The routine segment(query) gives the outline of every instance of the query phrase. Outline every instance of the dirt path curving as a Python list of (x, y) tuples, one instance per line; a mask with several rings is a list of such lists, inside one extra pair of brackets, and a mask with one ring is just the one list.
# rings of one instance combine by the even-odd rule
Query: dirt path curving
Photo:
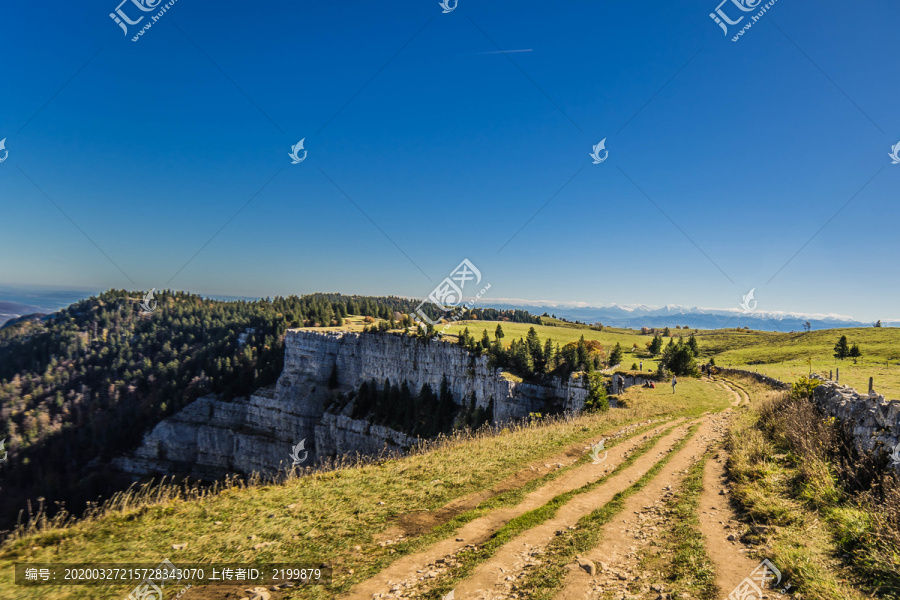
[[(684, 418), (679, 418), (629, 439), (609, 449), (607, 458), (601, 465), (585, 464), (530, 493), (515, 507), (500, 508), (463, 526), (453, 537), (437, 542), (424, 550), (398, 559), (381, 572), (353, 587), (343, 598), (369, 600), (379, 594), (388, 595), (403, 582), (408, 584), (423, 578), (422, 573), (427, 571), (436, 563), (456, 554), (471, 544), (478, 545), (512, 519), (528, 511), (543, 505), (559, 494), (576, 489), (601, 477), (613, 470), (645, 441), (670, 426), (683, 422)], [(629, 428), (623, 429), (605, 439), (618, 436)], [(575, 462), (576, 457), (567, 462)]]
[(749, 404), (750, 400), (748, 394), (738, 386), (734, 385), (729, 380), (720, 379), (714, 382), (721, 388), (725, 390), (734, 396), (735, 400), (731, 405), (733, 407), (739, 407), (742, 403)]

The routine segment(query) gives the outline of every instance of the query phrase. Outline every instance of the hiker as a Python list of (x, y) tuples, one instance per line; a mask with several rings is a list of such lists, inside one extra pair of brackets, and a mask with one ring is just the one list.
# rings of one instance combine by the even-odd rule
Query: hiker
[(619, 393), (623, 393), (625, 388), (625, 380), (623, 376), (619, 375), (618, 378), (618, 387)]
[(640, 361), (640, 371), (643, 371), (643, 363), (644, 362)]
[(677, 393), (676, 392), (677, 379), (673, 374), (672, 382), (673, 394)]

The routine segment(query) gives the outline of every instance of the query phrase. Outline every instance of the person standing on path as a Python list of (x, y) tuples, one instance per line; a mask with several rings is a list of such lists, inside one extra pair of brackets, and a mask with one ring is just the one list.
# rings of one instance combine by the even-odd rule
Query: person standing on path
[(641, 361), (641, 373), (645, 372), (644, 371), (644, 361)]
[(677, 379), (673, 374), (672, 382), (673, 394), (677, 393), (676, 392)]

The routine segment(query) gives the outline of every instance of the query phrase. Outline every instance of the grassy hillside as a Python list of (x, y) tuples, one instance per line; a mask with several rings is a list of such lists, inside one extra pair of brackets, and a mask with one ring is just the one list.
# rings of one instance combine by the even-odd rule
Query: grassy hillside
[[(166, 557), (177, 565), (196, 563), (331, 563), (334, 585), (286, 588), (269, 592), (272, 600), (407, 598), (438, 600), (453, 590), (459, 598), (481, 597), (478, 592), (491, 589), (497, 597), (534, 599), (656, 597), (720, 600), (750, 575), (764, 557), (774, 561), (795, 600), (897, 599), (896, 527), (879, 520), (900, 504), (900, 492), (885, 503), (854, 504), (842, 495), (837, 477), (811, 454), (803, 439), (825, 439), (829, 424), (799, 404), (750, 381), (685, 378), (676, 395), (667, 388), (631, 388), (624, 394), (625, 408), (571, 418), (543, 419), (504, 429), (443, 439), (409, 456), (291, 477), (278, 484), (231, 485), (217, 492), (185, 497), (166, 487), (122, 497), (95, 516), (67, 526), (41, 522), (0, 548), (0, 599), (124, 599), (135, 584), (111, 586), (19, 587), (11, 581), (15, 562), (121, 562), (157, 564)], [(250, 596), (241, 585), (197, 585), (180, 596), (181, 600), (237, 599)], [(711, 464), (727, 464), (730, 482), (720, 480)], [(602, 438), (605, 454), (592, 457), (587, 450)], [(800, 421), (785, 411), (792, 406)], [(181, 586), (164, 596), (171, 600)]]
[[(807, 485), (797, 490), (787, 484), (801, 475), (802, 460), (776, 473), (776, 456), (793, 456), (786, 433), (794, 430), (770, 420), (769, 442), (761, 439), (759, 402), (773, 402), (773, 394), (754, 383), (684, 377), (674, 395), (670, 387), (631, 388), (621, 396), (621, 408), (572, 418), (540, 418), (504, 429), (442, 438), (404, 458), (343, 465), (334, 470), (291, 476), (278, 483), (228, 484), (209, 493), (161, 485), (119, 495), (90, 517), (74, 522), (37, 518), (0, 548), (0, 599), (123, 599), (135, 585), (20, 588), (13, 583), (14, 563), (72, 562), (157, 564), (167, 557), (175, 563), (330, 563), (334, 569), (333, 588), (309, 587), (278, 591), (272, 599), (372, 598), (372, 590), (392, 590), (393, 597), (440, 599), (459, 584), (458, 598), (491, 582), (498, 564), (512, 570), (495, 585), (513, 586), (534, 598), (584, 597), (591, 585), (651, 597), (645, 568), (653, 570), (656, 588), (702, 600), (718, 600), (733, 588), (767, 552), (752, 526), (763, 516), (803, 508), (802, 527), (790, 529), (800, 521), (769, 519), (784, 537), (774, 539), (775, 559), (805, 600), (862, 599), (874, 591), (858, 573), (877, 573), (882, 586), (899, 581), (897, 560), (876, 561), (876, 555), (861, 553), (851, 578), (835, 558), (843, 551), (866, 547), (873, 504), (860, 508), (846, 501), (822, 503), (840, 493)], [(696, 332), (703, 358), (715, 357), (717, 365), (750, 368), (789, 381), (804, 373), (841, 367), (842, 380), (864, 390), (869, 376), (876, 377), (876, 390), (900, 397), (900, 329), (865, 328), (794, 334), (730, 330)], [(731, 431), (731, 477), (771, 482), (734, 487), (734, 498), (747, 513), (703, 520), (713, 499), (733, 492), (709, 477), (709, 467), (727, 431), (722, 411), (739, 416)], [(643, 359), (630, 351), (635, 343), (642, 349), (651, 336), (617, 328), (594, 329), (562, 323), (534, 326), (540, 337), (563, 345), (581, 338), (599, 341), (607, 350), (618, 342), (626, 352), (623, 367)], [(198, 586), (188, 590), (181, 600), (245, 597), (243, 588)], [(833, 345), (843, 334), (864, 353), (857, 362), (834, 360)], [(613, 538), (644, 546), (636, 556), (608, 556), (603, 544)], [(451, 335), (467, 327), (477, 338), (485, 327), (492, 338), (497, 322), (469, 321), (450, 326)], [(505, 343), (526, 335), (531, 325), (504, 321)], [(593, 464), (585, 450), (602, 438), (610, 461)], [(579, 578), (587, 554), (603, 572), (589, 581)], [(824, 534), (809, 537), (823, 518), (842, 543)], [(879, 552), (899, 554), (890, 536), (879, 537)], [(349, 317), (343, 327), (357, 332), (365, 324), (361, 318)], [(677, 524), (663, 516), (676, 509), (685, 515)], [(807, 538), (815, 543), (810, 552), (796, 550)], [(890, 508), (900, 515), (900, 491)], [(897, 598), (882, 587), (874, 597)], [(643, 357), (645, 370), (655, 368), (656, 361)], [(818, 427), (822, 419), (811, 416), (807, 422)], [(672, 335), (689, 335), (691, 330), (672, 330)]]
[[(102, 516), (65, 528), (48, 524), (6, 545), (0, 552), (0, 599), (52, 598), (56, 599), (121, 598), (128, 594), (127, 586), (82, 586), (21, 588), (12, 584), (14, 562), (126, 562), (158, 564), (166, 556), (175, 563), (207, 562), (331, 562), (335, 570), (334, 591), (343, 590), (405, 555), (447, 536), (476, 517), (519, 502), (527, 491), (566, 475), (570, 467), (544, 466), (546, 460), (575, 444), (582, 465), (585, 444), (628, 424), (722, 410), (733, 400), (729, 392), (699, 380), (689, 380), (673, 396), (669, 389), (643, 390), (624, 408), (567, 420), (547, 420), (468, 438), (462, 435), (437, 443), (431, 451), (393, 460), (289, 479), (282, 484), (235, 487), (196, 499), (176, 498), (171, 491), (154, 500), (149, 492), (142, 498), (122, 498)], [(421, 519), (425, 514), (465, 495), (479, 492), (483, 495), (475, 505), (443, 513), (442, 519)], [(308, 587), (290, 598), (326, 598), (332, 595), (324, 588)], [(172, 544), (188, 544), (184, 550), (172, 550)], [(379, 541), (395, 542), (382, 547)]]
[[(699, 337), (701, 346), (717, 352), (716, 363), (722, 365), (747, 366), (762, 373), (786, 381), (792, 381), (810, 371), (822, 374), (840, 368), (841, 382), (863, 392), (868, 389), (868, 377), (874, 377), (876, 390), (889, 398), (900, 398), (900, 328), (879, 328), (869, 327), (828, 330), (788, 334), (755, 332), (744, 334), (711, 332)], [(859, 343), (863, 357), (856, 359), (839, 360), (834, 358), (834, 345), (842, 335), (846, 335), (850, 343)]]
[[(696, 334), (701, 350), (701, 358), (713, 357), (717, 365), (749, 369), (790, 382), (811, 371), (826, 375), (838, 367), (841, 372), (841, 382), (864, 392), (868, 389), (868, 377), (875, 377), (875, 390), (891, 398), (900, 398), (900, 328), (883, 328), (867, 327), (792, 333), (734, 330), (698, 330)], [(643, 360), (645, 370), (656, 368), (656, 360), (638, 357), (630, 352), (634, 343), (642, 350), (653, 337), (634, 330), (605, 328), (601, 331), (584, 326), (564, 324), (559, 326), (533, 325), (541, 339), (550, 338), (562, 345), (577, 340), (583, 335), (586, 340), (598, 340), (607, 350), (619, 342), (626, 353), (621, 365), (627, 369), (633, 363)], [(842, 335), (846, 335), (850, 343), (859, 343), (863, 356), (859, 359), (836, 360), (833, 347)], [(479, 338), (483, 329), (487, 329), (492, 338), (497, 322), (461, 321), (448, 327), (447, 334), (454, 335), (468, 327), (471, 334)], [(522, 323), (501, 323), (505, 334), (504, 342), (508, 345), (512, 339), (524, 338), (531, 325)], [(672, 336), (689, 336), (694, 330), (671, 329)]]

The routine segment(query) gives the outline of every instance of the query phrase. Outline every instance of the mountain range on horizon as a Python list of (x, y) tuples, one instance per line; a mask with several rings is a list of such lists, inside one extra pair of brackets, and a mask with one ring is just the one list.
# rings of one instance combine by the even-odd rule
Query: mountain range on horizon
[[(756, 330), (789, 332), (803, 330), (805, 323), (809, 322), (812, 330), (874, 326), (874, 322), (860, 321), (847, 316), (792, 312), (705, 308), (676, 305), (655, 306), (647, 305), (621, 305), (615, 304), (596, 306), (562, 302), (539, 302), (524, 300), (499, 299), (494, 302), (482, 302), (478, 306), (502, 309), (521, 309), (540, 316), (545, 313), (573, 321), (588, 323), (601, 323), (606, 326), (637, 329), (644, 327), (665, 327), (686, 326), (692, 329), (748, 328)], [(900, 321), (882, 320), (883, 327), (900, 326)]]
[[(712, 329), (748, 327), (755, 330), (790, 332), (802, 330), (807, 320), (813, 330), (872, 326), (874, 322), (858, 320), (846, 315), (756, 310), (747, 312), (737, 308), (727, 309), (692, 307), (674, 304), (659, 306), (640, 304), (625, 304), (591, 305), (579, 302), (564, 302), (498, 298), (476, 303), (480, 307), (526, 310), (535, 315), (550, 314), (567, 320), (588, 323), (601, 323), (606, 326), (626, 328), (687, 326), (692, 329)], [(58, 290), (25, 291), (13, 288), (0, 288), (0, 326), (23, 316), (50, 314), (94, 293), (82, 291)], [(216, 300), (254, 300), (250, 297), (214, 296)], [(900, 320), (882, 319), (882, 326), (889, 327), (900, 326)]]

